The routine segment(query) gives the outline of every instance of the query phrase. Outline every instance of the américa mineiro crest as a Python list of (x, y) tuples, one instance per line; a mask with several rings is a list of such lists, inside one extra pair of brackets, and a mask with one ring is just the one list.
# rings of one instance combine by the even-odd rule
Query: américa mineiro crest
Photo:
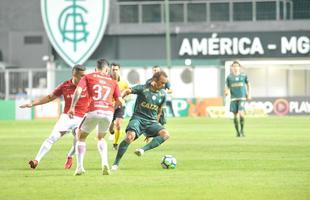
[(109, 11), (109, 0), (41, 0), (41, 12), (45, 29), (49, 39), (54, 48), (60, 56), (64, 59), (66, 63), (72, 66), (76, 64), (83, 64), (92, 54), (100, 43), (105, 31), (108, 19)]

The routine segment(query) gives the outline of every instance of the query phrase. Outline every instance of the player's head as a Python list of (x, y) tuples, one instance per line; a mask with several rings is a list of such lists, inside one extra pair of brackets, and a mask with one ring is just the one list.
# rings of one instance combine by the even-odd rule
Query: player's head
[(86, 70), (85, 66), (78, 64), (76, 64), (72, 69), (72, 77), (76, 79), (78, 82), (85, 74), (85, 70)]
[(96, 71), (98, 71), (102, 73), (103, 74), (108, 75), (109, 71), (110, 71), (109, 62), (105, 59), (102, 58), (102, 59), (97, 60)]
[(241, 63), (240, 65), (239, 61), (233, 61), (232, 65), (231, 66), (231, 72), (235, 75), (241, 74), (240, 73)]
[(112, 63), (111, 66), (111, 74), (113, 79), (115, 80), (119, 80), (120, 76), (120, 65), (116, 63)]
[(161, 68), (158, 66), (156, 65), (152, 67), (152, 73), (153, 75), (157, 72), (161, 71)]
[(164, 88), (164, 87), (168, 80), (168, 76), (167, 76), (166, 72), (165, 72), (161, 70), (160, 71), (155, 73), (152, 78), (152, 80), (153, 84), (152, 84), (155, 90), (160, 90), (158, 89)]

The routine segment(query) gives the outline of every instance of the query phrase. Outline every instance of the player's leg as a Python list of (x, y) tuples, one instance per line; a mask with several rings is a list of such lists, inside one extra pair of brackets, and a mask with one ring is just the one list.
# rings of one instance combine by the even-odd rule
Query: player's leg
[(121, 125), (122, 123), (125, 110), (125, 107), (123, 107), (115, 109), (114, 115), (113, 117), (114, 125), (113, 129), (114, 127), (114, 134), (115, 132), (114, 136), (113, 149), (116, 150), (117, 150), (117, 149), (122, 132), (121, 127)]
[(126, 134), (125, 138), (119, 145), (116, 157), (113, 164), (112, 169), (113, 170), (117, 170), (121, 159), (127, 150), (131, 142), (138, 138), (140, 133), (141, 133), (140, 125), (140, 121), (137, 119), (131, 119), (126, 129)]
[(125, 138), (119, 145), (116, 157), (113, 164), (112, 169), (113, 170), (117, 170), (121, 159), (127, 150), (129, 145), (135, 140), (136, 136), (136, 135), (135, 131), (131, 130), (128, 130), (126, 133), (126, 137)]
[(100, 132), (102, 133), (97, 133), (97, 139), (98, 137), (97, 146), (101, 159), (101, 163), (103, 175), (109, 175), (110, 173), (110, 171), (108, 161), (108, 151), (107, 144), (104, 138), (105, 134), (105, 133)]
[(236, 132), (236, 136), (239, 137), (240, 137), (239, 122), (238, 117), (238, 113), (233, 113), (234, 117), (233, 119), (234, 125)]
[(93, 118), (92, 113), (87, 113), (84, 117), (79, 126), (77, 137), (76, 150), (76, 156), (77, 164), (76, 168), (75, 175), (80, 175), (84, 173), (85, 172), (84, 165), (84, 159), (86, 151), (86, 143), (85, 141), (89, 133), (95, 128), (97, 124), (97, 120)]
[(105, 115), (103, 118), (99, 119), (98, 128), (97, 138), (98, 138), (97, 146), (99, 153), (101, 157), (102, 174), (105, 175), (109, 175), (110, 173), (110, 171), (108, 161), (108, 151), (107, 144), (104, 138), (106, 134), (106, 132), (109, 128), (113, 115), (113, 113), (111, 112), (107, 112), (103, 114)]
[(244, 137), (245, 136), (244, 132), (245, 116), (245, 109), (244, 104), (245, 106), (245, 101), (240, 101), (238, 107), (238, 111), (240, 119), (240, 136)]
[(54, 143), (62, 137), (66, 132), (60, 132), (54, 129), (51, 134), (42, 144), (34, 160), (30, 160), (29, 163), (30, 167), (34, 169), (36, 168), (41, 160), (49, 151)]
[(122, 132), (121, 126), (123, 119), (121, 118), (116, 118), (114, 122), (114, 128), (115, 126), (114, 132), (115, 132), (114, 136), (113, 149), (116, 150), (117, 150), (120, 138), (121, 138)]
[(157, 124), (153, 124), (146, 130), (146, 134), (149, 135), (158, 135), (152, 139), (153, 140), (141, 148), (136, 150), (135, 153), (136, 155), (141, 156), (143, 155), (144, 151), (147, 151), (157, 147), (167, 140), (170, 136), (169, 137), (169, 132), (162, 126), (158, 123)]
[(75, 173), (75, 175), (80, 175), (84, 173), (85, 173), (84, 164), (84, 159), (86, 151), (86, 143), (85, 141), (89, 133), (86, 132), (79, 129), (78, 134), (78, 140), (76, 144), (76, 155), (77, 165)]
[(50, 135), (42, 144), (34, 160), (29, 161), (29, 164), (31, 168), (35, 169), (41, 160), (49, 151), (54, 143), (60, 139), (65, 133), (70, 130), (71, 123), (66, 123), (69, 119), (68, 115), (64, 114), (62, 114), (57, 122), (54, 127), (51, 134)]
[(239, 123), (238, 116), (238, 105), (237, 101), (231, 101), (230, 106), (230, 110), (233, 114), (234, 116), (233, 121), (236, 132), (236, 136), (239, 137), (240, 137)]
[(69, 151), (67, 155), (66, 161), (64, 165), (65, 170), (66, 169), (70, 169), (73, 163), (73, 157), (75, 154), (75, 150), (76, 146), (77, 138), (78, 127), (81, 122), (84, 119), (81, 117), (74, 116), (73, 119), (69, 119), (71, 120), (66, 123), (71, 123), (71, 130), (73, 137), (73, 141), (72, 146)]
[(110, 136), (109, 134), (109, 139), (110, 141), (114, 141), (115, 136), (114, 133), (115, 133), (114, 130), (114, 121), (115, 119), (113, 115), (113, 119), (110, 125), (109, 130)]
[(65, 163), (64, 166), (65, 169), (70, 169), (72, 165), (73, 161), (73, 156), (75, 155), (75, 151), (77, 139), (77, 135), (78, 129), (77, 127), (72, 130), (73, 140), (72, 146), (69, 151), (67, 155), (67, 158)]
[(244, 131), (244, 122), (245, 124), (244, 112), (243, 111), (239, 111), (240, 121), (240, 136), (244, 137), (245, 136)]

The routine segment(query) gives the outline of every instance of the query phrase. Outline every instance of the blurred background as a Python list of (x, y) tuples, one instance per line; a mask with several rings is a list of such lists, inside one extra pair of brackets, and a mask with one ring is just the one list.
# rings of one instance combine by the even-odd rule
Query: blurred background
[[(167, 110), (170, 116), (201, 116), (220, 117), (227, 116), (226, 102), (223, 92), (226, 77), (229, 73), (229, 67), (233, 60), (239, 60), (252, 85), (253, 100), (247, 103), (248, 115), (254, 117), (270, 115), (310, 115), (310, 0), (181, 0), (175, 1), (153, 0), (149, 1), (111, 0), (107, 25), (101, 41), (95, 50), (84, 64), (89, 70), (93, 70), (97, 59), (102, 57), (121, 65), (121, 75), (132, 85), (143, 83), (151, 76), (151, 66), (160, 65), (168, 74), (173, 89), (172, 100), (172, 107)], [(50, 41), (45, 30), (41, 12), (41, 0), (0, 0), (0, 119), (20, 119), (51, 118), (59, 116), (61, 100), (44, 106), (39, 106), (31, 110), (19, 109), (18, 104), (50, 93), (60, 82), (71, 78), (71, 68), (57, 52)], [(133, 111), (128, 105), (127, 116)]]

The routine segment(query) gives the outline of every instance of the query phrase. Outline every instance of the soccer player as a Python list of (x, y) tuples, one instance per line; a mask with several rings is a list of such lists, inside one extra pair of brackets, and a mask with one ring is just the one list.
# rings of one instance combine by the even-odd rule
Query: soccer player
[[(113, 134), (114, 136), (113, 149), (116, 150), (117, 150), (119, 142), (122, 132), (121, 125), (124, 117), (125, 107), (126, 106), (117, 106), (119, 107), (115, 107), (115, 109), (111, 125), (110, 126), (109, 130), (112, 136)], [(115, 63), (112, 63), (111, 66), (111, 73), (112, 79), (117, 81), (119, 88), (121, 92), (129, 88), (129, 86), (128, 82), (123, 80), (120, 76), (120, 65)]]
[[(167, 106), (169, 107), (171, 111), (173, 116), (175, 116), (172, 105), (172, 100), (170, 95), (171, 95), (173, 91), (171, 87), (171, 83), (168, 81), (167, 81), (163, 88), (164, 88), (167, 94), (166, 105)], [(163, 109), (163, 110), (160, 116), (159, 122), (163, 125), (165, 125), (167, 123), (166, 116), (166, 109)], [(161, 69), (158, 65), (152, 67), (152, 73), (153, 75), (157, 72), (161, 71)], [(150, 79), (146, 81), (149, 82), (152, 80)]]
[(102, 173), (104, 175), (109, 175), (110, 171), (108, 163), (108, 159), (107, 144), (104, 139), (105, 133), (108, 129), (113, 117), (114, 108), (113, 101), (114, 98), (116, 105), (123, 105), (124, 102), (120, 96), (119, 88), (117, 82), (111, 78), (108, 74), (110, 70), (108, 61), (104, 59), (100, 59), (97, 61), (96, 72), (85, 75), (80, 81), (74, 93), (72, 100), (71, 106), (68, 112), (69, 116), (74, 116), (75, 112), (75, 107), (79, 99), (82, 92), (86, 90), (89, 96), (90, 100), (90, 104), (88, 110), (79, 126), (78, 135), (78, 140), (76, 146), (77, 167), (74, 175), (82, 175), (85, 171), (83, 164), (83, 162), (86, 150), (86, 145), (85, 141), (87, 137), (92, 130), (97, 126), (97, 135), (98, 139), (97, 146), (101, 157)]
[[(230, 106), (230, 110), (234, 115), (234, 119), (233, 119), (237, 137), (245, 137), (244, 128), (245, 121), (244, 116), (244, 109), (245, 101), (251, 99), (251, 87), (246, 74), (240, 72), (241, 65), (238, 61), (234, 61), (231, 66), (231, 74), (227, 77), (226, 81), (226, 85), (224, 91), (226, 97), (230, 92), (231, 99)], [(239, 128), (239, 124), (238, 115), (240, 118), (240, 130)]]
[(169, 138), (169, 134), (167, 130), (158, 122), (159, 117), (161, 113), (166, 100), (166, 94), (163, 88), (167, 81), (167, 74), (163, 71), (159, 71), (153, 75), (151, 82), (143, 85), (138, 85), (131, 88), (125, 90), (122, 94), (123, 97), (130, 94), (137, 94), (137, 98), (135, 103), (134, 112), (130, 120), (126, 129), (126, 136), (124, 140), (120, 143), (116, 157), (112, 167), (113, 172), (117, 170), (121, 159), (131, 142), (138, 138), (142, 133), (147, 137), (154, 137), (153, 140), (141, 148), (137, 149), (135, 152), (136, 155), (141, 156), (145, 153), (144, 152), (152, 149), (158, 146), (164, 142)]
[[(87, 110), (89, 101), (87, 94), (84, 91), (81, 96), (81, 97), (77, 103), (75, 110), (75, 115), (70, 119), (67, 113), (71, 105), (71, 98), (75, 90), (78, 83), (83, 76), (85, 71), (85, 67), (81, 65), (75, 65), (72, 69), (72, 79), (65, 81), (61, 84), (50, 94), (34, 100), (30, 103), (20, 105), (20, 108), (30, 108), (34, 106), (45, 104), (52, 101), (61, 96), (64, 96), (65, 106), (64, 111), (61, 115), (59, 119), (53, 129), (49, 137), (44, 141), (39, 150), (35, 158), (29, 161), (29, 164), (32, 169), (36, 168), (41, 160), (51, 148), (54, 143), (67, 133), (72, 130), (75, 137), (75, 129), (79, 124), (83, 118), (82, 118)], [(75, 152), (75, 146), (76, 140), (74, 136), (73, 146), (70, 151), (69, 151), (65, 165), (65, 169), (70, 169), (72, 165), (72, 157)]]

